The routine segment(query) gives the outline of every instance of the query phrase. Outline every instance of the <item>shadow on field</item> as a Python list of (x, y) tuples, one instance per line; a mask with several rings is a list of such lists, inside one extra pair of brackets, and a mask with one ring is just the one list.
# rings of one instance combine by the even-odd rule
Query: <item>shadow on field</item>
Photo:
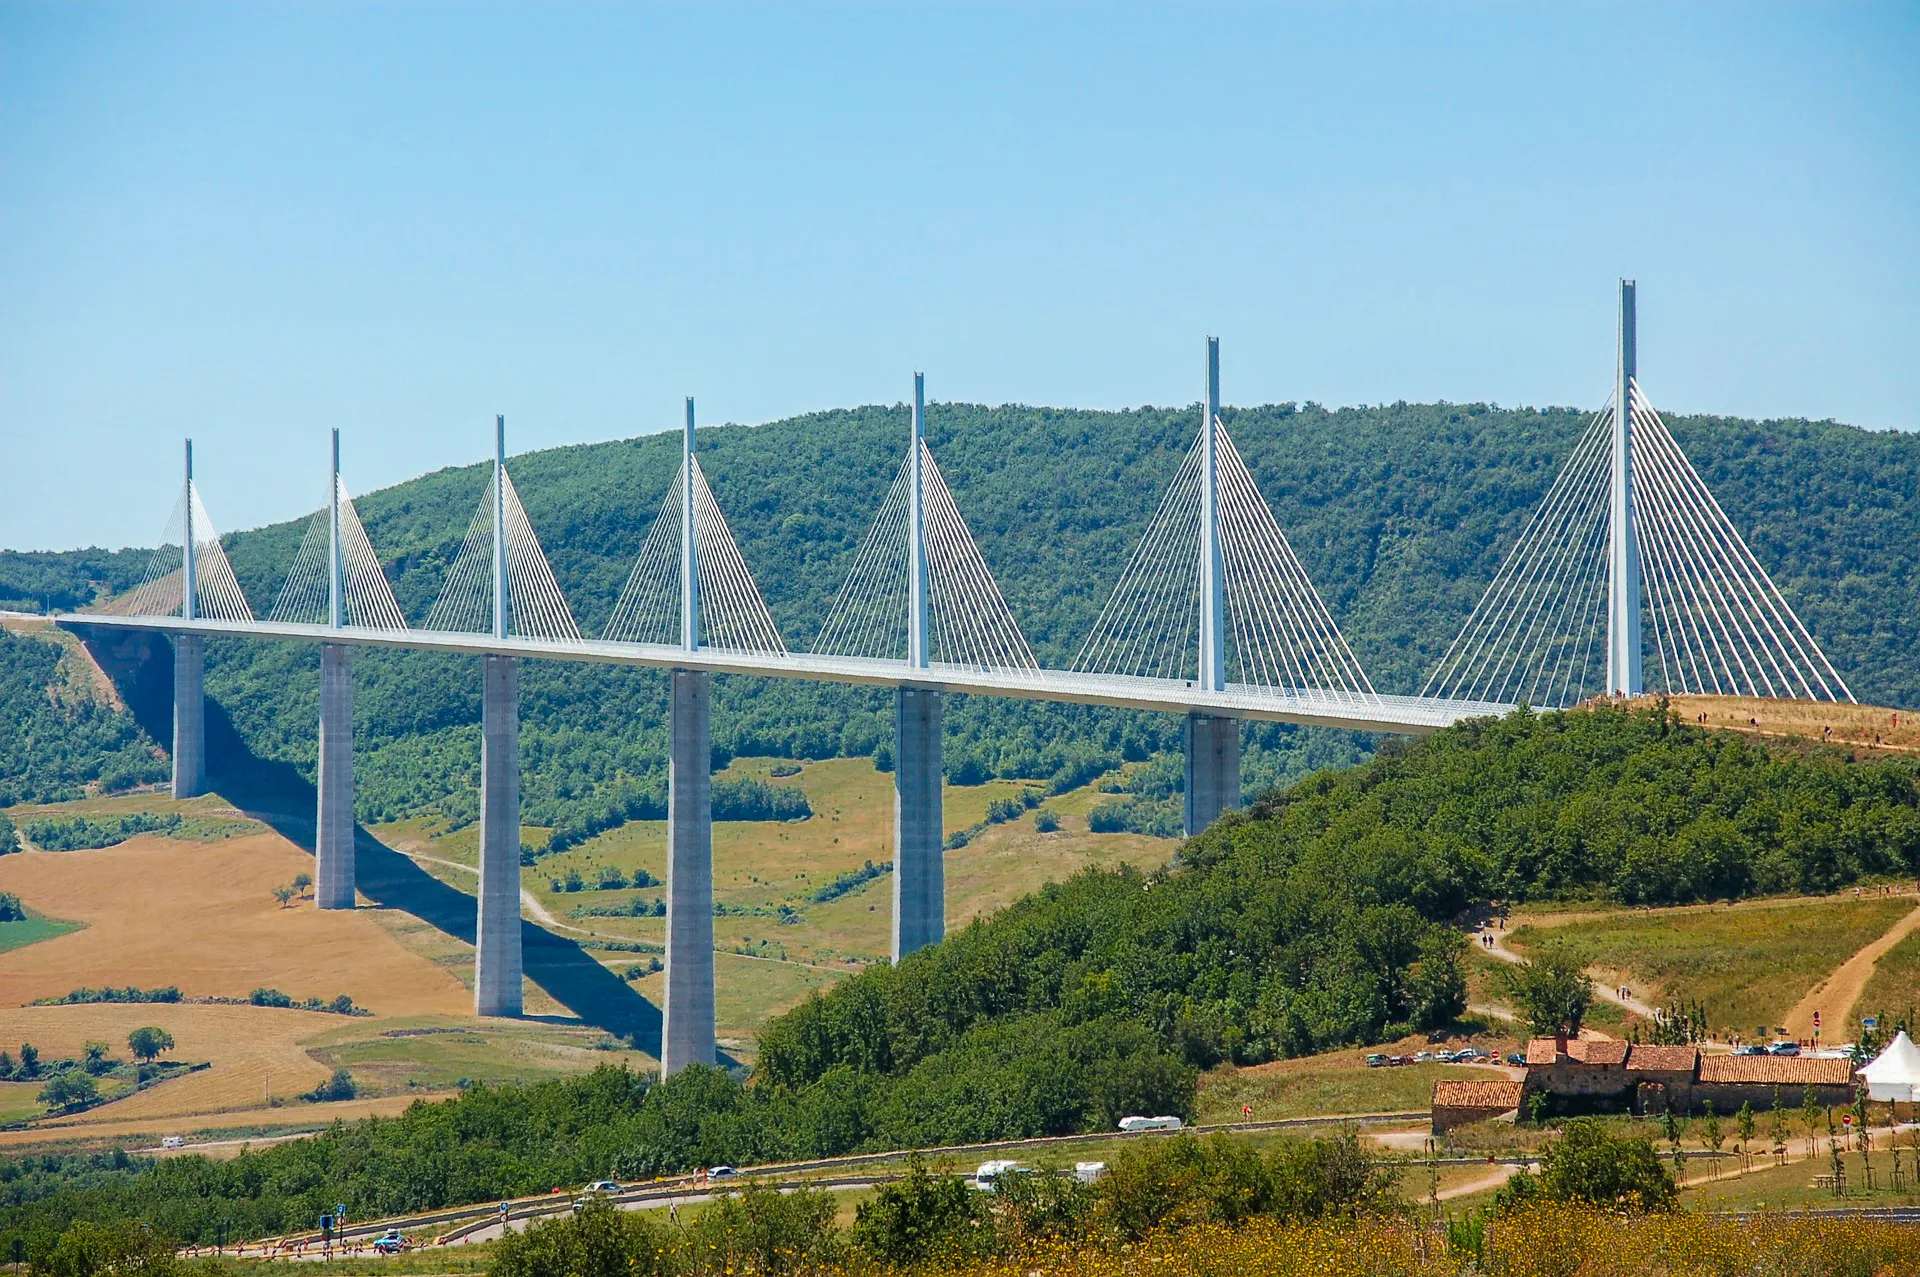
[[(663, 1020), (659, 1009), (574, 942), (522, 919), (523, 964), (526, 977), (586, 1023), (631, 1040), (638, 1049), (659, 1057)], [(262, 758), (250, 751), (224, 709), (210, 695), (206, 700), (206, 758), (212, 786), (221, 796), (310, 853), (315, 848), (316, 789), (290, 764)], [(475, 942), (477, 899), (445, 883), (365, 830), (356, 826), (356, 879), (359, 892), (379, 905), (403, 911), (470, 945)], [(172, 740), (172, 649), (165, 639), (147, 632), (71, 626), (115, 684), (139, 725), (158, 743)]]

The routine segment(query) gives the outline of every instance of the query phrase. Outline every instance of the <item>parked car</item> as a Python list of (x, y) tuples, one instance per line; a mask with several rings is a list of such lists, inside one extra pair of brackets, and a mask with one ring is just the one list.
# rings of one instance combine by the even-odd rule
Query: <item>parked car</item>
[(1158, 1130), (1180, 1130), (1183, 1126), (1183, 1120), (1176, 1116), (1156, 1116), (1152, 1117), (1135, 1115), (1123, 1118), (1117, 1126), (1120, 1131), (1129, 1133)]
[(1487, 1053), (1472, 1047), (1467, 1047), (1455, 1052), (1453, 1056), (1453, 1062), (1460, 1063), (1472, 1063), (1487, 1058)]
[(1075, 1179), (1084, 1184), (1093, 1184), (1107, 1172), (1106, 1162), (1101, 1161), (1083, 1161), (1075, 1163)]
[(1371, 1068), (1383, 1067), (1389, 1062), (1389, 1058), (1386, 1054), (1380, 1053), (1372, 1053), (1366, 1056), (1366, 1065)]
[(1774, 1056), (1797, 1057), (1802, 1053), (1797, 1043), (1789, 1041), (1774, 1042), (1767, 1052)]
[(1737, 1056), (1766, 1056), (1770, 1053), (1768, 1047), (1760, 1044), (1746, 1044), (1735, 1049), (1732, 1053)]
[(622, 1191), (622, 1187), (618, 1182), (611, 1180), (600, 1180), (587, 1185), (584, 1192), (589, 1194), (610, 1195)]
[(735, 1178), (738, 1174), (735, 1168), (725, 1165), (721, 1165), (707, 1169), (707, 1179), (711, 1181)]
[(1518, 1067), (1525, 1067), (1527, 1063), (1526, 1055), (1521, 1051), (1509, 1052), (1506, 1058), (1506, 1063), (1511, 1066)]
[(373, 1249), (377, 1254), (386, 1255), (399, 1254), (409, 1249), (409, 1243), (405, 1236), (397, 1229), (391, 1229), (373, 1242)]
[(1409, 1057), (1402, 1055), (1393, 1055), (1389, 1057), (1388, 1062), (1390, 1066), (1404, 1066), (1409, 1064), (1413, 1061)]
[(1432, 1062), (1436, 1059), (1434, 1053), (1429, 1051), (1421, 1051), (1415, 1053), (1412, 1058), (1414, 1063), (1423, 1063)]
[(174, 1149), (183, 1147), (185, 1142), (183, 1137), (178, 1135), (167, 1135), (162, 1138), (161, 1145), (162, 1149)]

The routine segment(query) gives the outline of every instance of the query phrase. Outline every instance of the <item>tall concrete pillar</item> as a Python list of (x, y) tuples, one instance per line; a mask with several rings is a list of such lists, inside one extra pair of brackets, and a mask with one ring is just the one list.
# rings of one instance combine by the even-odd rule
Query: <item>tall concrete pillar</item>
[(522, 1011), (522, 983), (517, 665), (513, 657), (489, 654), (484, 657), (480, 871), (475, 988), (476, 1014), (484, 1016), (519, 1016)]
[(172, 794), (175, 799), (192, 797), (204, 793), (206, 786), (204, 687), (204, 639), (201, 635), (181, 633), (174, 637), (173, 757)]
[(355, 831), (353, 761), (353, 686), (350, 648), (340, 644), (322, 644), (321, 653), (316, 850), (316, 903), (320, 909), (352, 909), (355, 905)]
[(713, 951), (713, 891), (711, 805), (710, 676), (706, 671), (675, 670), (670, 673), (671, 693), (667, 887), (667, 926), (662, 1061), (662, 1076), (670, 1076), (690, 1064), (715, 1063), (715, 985)]
[(1240, 806), (1240, 723), (1235, 719), (1190, 712), (1185, 725), (1185, 777), (1184, 832), (1189, 837), (1197, 835), (1222, 814)]
[(1611, 441), (1608, 554), (1608, 692), (1634, 696), (1643, 692), (1642, 586), (1633, 512), (1635, 506), (1631, 390), (1637, 376), (1636, 281), (1621, 279), (1619, 287), (1619, 316), (1615, 405)]
[(902, 686), (898, 689), (895, 750), (893, 961), (943, 939), (945, 906), (942, 805), (942, 693), (933, 689)]

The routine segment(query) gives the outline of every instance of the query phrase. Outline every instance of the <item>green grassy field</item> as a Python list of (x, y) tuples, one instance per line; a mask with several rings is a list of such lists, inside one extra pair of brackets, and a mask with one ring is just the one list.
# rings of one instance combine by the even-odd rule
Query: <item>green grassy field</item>
[(1920, 1007), (1920, 931), (1905, 937), (1881, 956), (1866, 987), (1846, 1018), (1845, 1026), (1848, 1037), (1858, 1037), (1862, 1015), (1877, 1015), (1884, 1012), (1896, 1018), (1908, 1016), (1908, 1022), (1914, 1022), (1908, 1012)]
[(1567, 946), (1584, 963), (1610, 975), (1617, 972), (1643, 1001), (1692, 998), (1704, 1002), (1712, 1025), (1748, 1034), (1761, 1024), (1774, 1025), (1810, 988), (1914, 907), (1908, 899), (1838, 897), (1816, 902), (1751, 902), (1736, 906), (1624, 912), (1555, 925), (1530, 924), (1516, 927), (1509, 944), (1524, 953), (1546, 943)]
[(0, 923), (0, 953), (16, 949), (78, 930), (82, 924), (41, 917), (30, 917), (25, 919)]
[[(1845, 1197), (1836, 1197), (1833, 1188), (1814, 1185), (1815, 1176), (1830, 1174), (1833, 1167), (1823, 1138), (1818, 1155), (1780, 1168), (1768, 1164), (1771, 1158), (1758, 1158), (1757, 1164), (1764, 1167), (1745, 1174), (1709, 1180), (1697, 1163), (1691, 1167), (1681, 1201), (1684, 1206), (1699, 1210), (1915, 1207), (1920, 1203), (1920, 1154), (1907, 1146), (1903, 1135), (1900, 1155), (1902, 1186), (1897, 1192), (1892, 1185), (1893, 1155), (1890, 1150), (1876, 1149), (1871, 1157), (1875, 1187), (1867, 1189), (1862, 1156), (1856, 1152), (1842, 1152), (1846, 1189)], [(1791, 1145), (1796, 1154), (1801, 1151), (1798, 1140)]]

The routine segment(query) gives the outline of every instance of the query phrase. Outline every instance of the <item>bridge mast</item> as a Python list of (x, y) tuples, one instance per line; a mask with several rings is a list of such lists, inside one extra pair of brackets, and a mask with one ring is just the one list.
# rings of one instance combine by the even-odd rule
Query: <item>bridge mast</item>
[[(1199, 577), (1200, 591), (1198, 682), (1203, 690), (1216, 692), (1225, 690), (1225, 628), (1224, 571), (1219, 529), (1218, 440), (1220, 403), (1218, 338), (1207, 337), (1205, 393), (1203, 403)], [(1223, 812), (1240, 806), (1240, 728), (1236, 719), (1189, 712), (1184, 732), (1185, 762), (1184, 831), (1190, 837), (1198, 834)]]
[[(350, 646), (338, 643), (321, 644), (319, 739), (318, 743), (315, 898), (318, 909), (353, 909), (356, 883), (352, 720), (353, 694)], [(335, 631), (344, 628), (347, 619), (341, 534), (340, 435), (336, 427), (331, 436), (331, 466), (329, 488), (328, 626)]]
[[(711, 676), (707, 671), (675, 668), (670, 673), (667, 910), (661, 1064), (663, 1076), (669, 1076), (692, 1064), (712, 1065), (716, 1060), (711, 807)], [(683, 439), (681, 549), (681, 635), (683, 651), (695, 652), (700, 646), (695, 464), (695, 401), (688, 396)]]
[[(201, 635), (183, 632), (174, 637), (175, 666), (172, 795), (175, 799), (195, 796), (205, 791), (206, 774), (204, 740), (204, 641)], [(184, 515), (181, 618), (187, 622), (196, 619), (197, 574), (194, 517), (193, 445), (191, 439), (186, 439), (182, 510)]]
[[(518, 743), (517, 661), (511, 656), (488, 653), (483, 659), (480, 886), (476, 934), (475, 1013), (481, 1016), (519, 1017), (523, 1008), (523, 964), (520, 909), (520, 785)], [(506, 533), (504, 415), (496, 418), (496, 450), (493, 494), (493, 628), (495, 639), (506, 639), (509, 626), (509, 578)]]
[[(895, 962), (918, 949), (944, 937), (944, 879), (942, 765), (943, 693), (935, 688), (901, 684), (896, 697), (894, 849), (895, 853), (892, 954)], [(930, 668), (928, 566), (926, 550), (923, 458), (925, 429), (924, 374), (915, 372), (910, 428), (908, 551), (908, 665), (917, 672)]]
[(1609, 508), (1608, 691), (1638, 696), (1643, 690), (1643, 658), (1641, 628), (1642, 585), (1633, 516), (1634, 503), (1633, 484), (1631, 392), (1637, 377), (1636, 324), (1636, 282), (1623, 278), (1619, 285), (1618, 357), (1611, 451), (1611, 475)]

